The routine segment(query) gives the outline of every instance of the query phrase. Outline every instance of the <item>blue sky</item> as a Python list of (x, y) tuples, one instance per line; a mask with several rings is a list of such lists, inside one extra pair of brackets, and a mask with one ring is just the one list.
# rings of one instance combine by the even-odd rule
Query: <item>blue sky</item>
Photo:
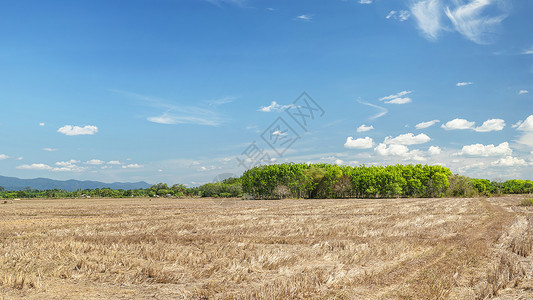
[[(330, 0), (280, 1), (270, 0), (193, 0), (95, 1), (3, 1), (0, 5), (0, 102), (0, 175), (24, 178), (44, 177), (62, 179), (164, 182), (194, 185), (211, 181), (219, 173), (241, 174), (245, 167), (260, 162), (322, 162), (352, 165), (383, 165), (401, 163), (441, 164), (460, 174), (486, 179), (533, 178), (533, 1), (505, 0)], [(303, 128), (291, 117), (316, 104), (317, 110), (305, 117), (307, 123)]]

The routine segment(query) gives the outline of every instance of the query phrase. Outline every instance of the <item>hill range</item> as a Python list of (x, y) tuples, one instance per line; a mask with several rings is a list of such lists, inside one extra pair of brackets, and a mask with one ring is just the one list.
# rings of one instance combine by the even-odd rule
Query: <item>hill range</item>
[(144, 181), (129, 183), (116, 182), (114, 183), (108, 183), (93, 181), (65, 180), (67, 181), (54, 180), (46, 178), (24, 179), (13, 177), (0, 176), (0, 187), (2, 187), (6, 190), (23, 190), (27, 188), (40, 190), (59, 189), (67, 191), (74, 191), (80, 189), (98, 189), (105, 188), (130, 190), (131, 189), (140, 189), (149, 188), (151, 185)]

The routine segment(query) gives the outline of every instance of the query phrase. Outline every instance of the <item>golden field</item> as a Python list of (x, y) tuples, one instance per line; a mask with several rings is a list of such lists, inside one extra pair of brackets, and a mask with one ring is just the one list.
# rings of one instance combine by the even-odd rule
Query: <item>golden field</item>
[(241, 200), (177, 199), (101, 199), (17, 200), (0, 205), (0, 299), (438, 299), (533, 298), (533, 250), (533, 207), (520, 206), (521, 195), (492, 198), (388, 199), (245, 201)]

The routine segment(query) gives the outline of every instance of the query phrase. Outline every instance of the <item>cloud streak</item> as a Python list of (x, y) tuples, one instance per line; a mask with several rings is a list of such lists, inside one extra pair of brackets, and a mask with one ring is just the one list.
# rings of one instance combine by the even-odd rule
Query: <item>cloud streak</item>
[(379, 106), (366, 102), (360, 100), (356, 100), (361, 104), (365, 105), (378, 109), (379, 111), (379, 112), (373, 116), (368, 119), (373, 120), (374, 120), (383, 116), (387, 114), (388, 112), (388, 110), (386, 108)]
[(143, 105), (145, 105), (159, 109), (164, 111), (158, 115), (149, 117), (146, 119), (151, 122), (166, 125), (185, 124), (189, 124), (209, 126), (218, 126), (224, 124), (224, 120), (220, 113), (217, 112), (216, 107), (230, 102), (235, 99), (232, 97), (227, 97), (216, 100), (212, 100), (206, 101), (202, 104), (197, 106), (192, 106), (171, 104), (166, 101), (152, 97), (130, 92), (118, 90), (112, 90), (113, 92), (118, 93), (130, 98), (141, 100)]

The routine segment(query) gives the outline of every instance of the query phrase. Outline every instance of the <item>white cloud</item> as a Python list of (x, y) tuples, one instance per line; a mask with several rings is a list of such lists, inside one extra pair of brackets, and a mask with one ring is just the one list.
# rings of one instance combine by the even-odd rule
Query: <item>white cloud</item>
[(184, 124), (193, 124), (209, 126), (219, 126), (223, 122), (217, 117), (210, 118), (206, 116), (193, 115), (179, 115), (167, 113), (163, 113), (162, 115), (154, 117), (147, 118), (148, 121), (155, 123), (167, 125)]
[(404, 96), (409, 94), (413, 92), (411, 91), (403, 91), (401, 92), (380, 98), (378, 99), (381, 101), (386, 100), (390, 100)]
[(58, 172), (81, 172), (86, 170), (89, 168), (77, 166), (76, 163), (77, 163), (81, 162), (76, 160), (71, 160), (69, 161), (58, 162), (54, 163), (59, 167), (52, 168), (51, 171)]
[(442, 150), (441, 149), (440, 147), (436, 146), (430, 146), (429, 150), (428, 148), (428, 153), (431, 155), (436, 155), (440, 154)]
[(345, 148), (352, 149), (369, 149), (373, 147), (374, 145), (373, 139), (369, 137), (355, 139), (354, 141), (353, 137), (348, 137), (344, 145)]
[(516, 141), (519, 143), (527, 146), (533, 148), (533, 131), (528, 131), (530, 132), (524, 132), (523, 135)]
[(39, 126), (45, 126), (45, 123), (41, 122), (40, 124), (39, 122)]
[(105, 163), (104, 161), (96, 159), (92, 159), (90, 160), (85, 162), (84, 164), (93, 165), (101, 165)]
[(456, 86), (460, 87), (461, 86), (465, 86), (474, 84), (471, 82), (459, 82), (455, 84), (457, 85)]
[(298, 16), (294, 19), (299, 20), (300, 20), (308, 22), (312, 20), (312, 15), (304, 14), (299, 16)]
[(441, 125), (441, 128), (448, 130), (465, 130), (469, 129), (473, 130), (477, 132), (482, 132), (501, 131), (506, 125), (504, 119), (489, 119), (485, 121), (482, 125), (478, 127), (473, 127), (475, 126), (475, 122), (457, 118), (450, 121), (445, 124)]
[(393, 104), (404, 104), (409, 103), (412, 101), (411, 98), (407, 97), (401, 97), (411, 93), (413, 92), (411, 91), (403, 91), (396, 94), (394, 94), (380, 98), (378, 99), (381, 101), (388, 100), (384, 102), (386, 103)]
[(522, 159), (510, 156), (506, 156), (508, 157), (502, 158), (500, 159), (491, 163), (494, 166), (526, 166), (529, 164), (523, 159)]
[(116, 160), (113, 160), (106, 163), (109, 165), (119, 165), (123, 164), (121, 162)]
[(386, 144), (382, 143), (381, 143), (374, 149), (379, 155), (384, 156), (404, 156), (404, 157), (409, 155), (409, 149), (407, 146), (398, 144), (392, 144), (387, 146)]
[(359, 0), (359, 3), (362, 4), (370, 4), (374, 1), (372, 0)]
[(406, 21), (412, 15), (406, 10), (401, 10), (399, 11), (391, 10), (387, 16), (386, 15), (386, 19), (393, 19), (398, 20), (401, 22)]
[(527, 49), (522, 52), (522, 54), (528, 55), (533, 54), (533, 47), (532, 47), (528, 49)]
[(442, 6), (439, 0), (422, 0), (424, 1), (413, 2), (410, 8), (411, 12), (414, 16), (416, 21), (419, 28), (422, 32), (425, 37), (430, 40), (436, 40), (442, 28), (441, 23), (441, 10)]
[(518, 129), (516, 130), (525, 131), (533, 131), (533, 115), (529, 115), (524, 121), (520, 121), (518, 122), (514, 125), (511, 127)]
[(412, 99), (408, 97), (403, 97), (405, 98), (397, 98), (387, 101), (385, 101), (385, 103), (392, 104), (406, 104), (412, 102)]
[(29, 170), (51, 170), (52, 168), (51, 166), (44, 164), (38, 163), (40, 164), (34, 164), (28, 165), (28, 164), (17, 166), (16, 169)]
[(475, 128), (474, 127), (474, 131), (479, 132), (501, 131), (506, 125), (504, 120), (500, 119), (490, 119), (486, 121), (480, 126)]
[(284, 136), (289, 134), (286, 132), (287, 130), (284, 131), (278, 130), (273, 132), (272, 131), (271, 135), (275, 135)]
[(473, 129), (475, 122), (471, 122), (464, 119), (460, 119), (456, 118), (456, 119), (449, 121), (445, 124), (441, 125), (441, 129), (442, 128), (446, 130), (456, 130)]
[(457, 31), (470, 40), (479, 44), (487, 44), (491, 33), (495, 31), (500, 23), (506, 18), (506, 15), (493, 16), (493, 17), (482, 15), (484, 9), (498, 1), (496, 0), (472, 0), (466, 4), (457, 6), (454, 10), (446, 7), (445, 12)]
[(74, 167), (76, 163), (78, 163), (81, 161), (74, 160), (71, 160), (67, 161), (63, 161), (57, 162), (54, 164), (60, 167)]
[(388, 137), (385, 138), (384, 143), (387, 144), (396, 144), (407, 145), (422, 144), (427, 142), (431, 140), (431, 138), (425, 134), (421, 133), (421, 134), (415, 136), (413, 133), (406, 133), (408, 134), (403, 134), (398, 136), (394, 138)]
[(527, 94), (530, 92), (527, 90), (520, 90), (518, 93), (520, 95)]
[(0, 160), (4, 160), (10, 158), (10, 157), (4, 154), (0, 154)]
[(243, 6), (246, 4), (247, 0), (206, 0), (206, 1), (218, 6), (221, 6), (222, 2), (223, 3), (231, 4), (239, 6)]
[(357, 128), (357, 132), (364, 132), (369, 131), (374, 129), (375, 128), (371, 125), (372, 126), (367, 126), (363, 124), (364, 125), (362, 125)]
[(43, 151), (53, 152), (59, 150), (55, 148), (50, 148), (46, 147), (48, 148), (42, 148)]
[(340, 159), (336, 159), (335, 162), (336, 165), (343, 165), (344, 163), (344, 161)]
[(57, 132), (70, 136), (83, 135), (93, 135), (98, 132), (98, 128), (95, 126), (89, 125), (82, 127), (78, 126), (66, 125), (57, 130)]
[(271, 112), (275, 111), (279, 112), (292, 107), (293, 105), (294, 104), (285, 105), (281, 105), (276, 102), (277, 101), (272, 101), (272, 102), (269, 106), (265, 106), (261, 107), (258, 111), (265, 112)]
[(482, 156), (486, 157), (489, 156), (507, 156), (512, 154), (512, 150), (509, 146), (508, 142), (504, 142), (495, 147), (494, 144), (487, 145), (479, 144), (475, 144), (464, 146), (463, 147), (461, 152), (457, 153), (459, 155)]
[(418, 123), (415, 127), (417, 129), (422, 129), (430, 127), (439, 122), (441, 121), (439, 120), (432, 120), (430, 121)]
[(128, 168), (142, 168), (143, 166), (144, 165), (136, 164), (127, 164), (129, 165), (124, 165), (121, 167), (125, 169)]

